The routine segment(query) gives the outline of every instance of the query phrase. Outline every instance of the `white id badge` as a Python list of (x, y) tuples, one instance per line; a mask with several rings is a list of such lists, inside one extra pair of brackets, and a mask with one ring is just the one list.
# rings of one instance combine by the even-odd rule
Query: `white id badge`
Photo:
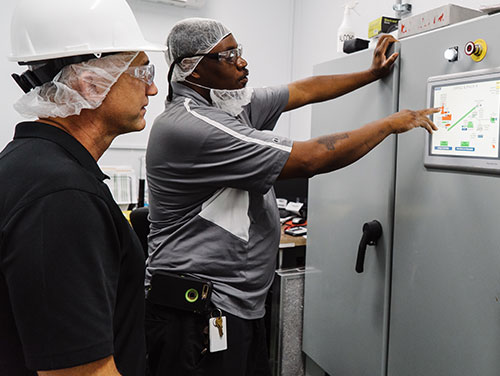
[(222, 319), (222, 337), (216, 322), (217, 318), (213, 317), (209, 319), (209, 348), (210, 352), (216, 352), (228, 349), (227, 348), (227, 332), (226, 317), (221, 315), (220, 319)]

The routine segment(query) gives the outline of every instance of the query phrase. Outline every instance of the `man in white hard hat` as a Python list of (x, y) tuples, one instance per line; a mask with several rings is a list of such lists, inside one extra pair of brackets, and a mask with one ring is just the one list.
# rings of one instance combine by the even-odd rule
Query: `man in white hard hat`
[[(175, 24), (167, 39), (170, 88), (165, 110), (153, 123), (147, 153), (147, 174), (149, 191), (151, 228), (146, 278), (149, 290), (146, 306), (146, 328), (150, 369), (154, 375), (219, 375), (258, 376), (270, 375), (264, 327), (265, 298), (273, 279), (280, 234), (279, 215), (272, 186), (276, 180), (297, 177), (309, 177), (347, 166), (363, 156), (392, 133), (404, 132), (416, 127), (422, 127), (430, 132), (436, 127), (426, 116), (435, 110), (403, 111), (366, 125), (354, 131), (329, 135), (299, 143), (264, 130), (272, 130), (282, 113), (310, 103), (332, 99), (381, 78), (389, 73), (397, 55), (385, 56), (388, 46), (396, 40), (390, 36), (382, 36), (375, 50), (371, 67), (365, 71), (350, 74), (313, 77), (278, 87), (247, 89), (247, 63), (242, 56), (242, 48), (228, 29), (218, 21), (205, 19), (188, 19)], [(164, 279), (165, 272), (193, 276), (212, 283), (211, 307), (204, 313), (186, 311), (190, 305), (179, 306), (178, 301), (161, 300), (164, 285), (155, 283)], [(175, 286), (171, 284), (167, 289), (170, 297)]]
[(17, 124), (13, 139), (0, 154), (0, 305), (0, 375), (10, 376), (31, 375), (112, 375), (143, 376), (145, 372), (144, 307), (144, 257), (140, 243), (104, 183), (105, 176), (96, 163), (115, 137), (123, 133), (143, 130), (148, 97), (158, 94), (154, 79), (154, 69), (144, 51), (164, 51), (164, 46), (145, 41), (133, 14), (125, 0), (78, 0), (19, 0), (11, 23), (12, 60), (30, 68), (21, 75), (12, 75), (26, 94), (14, 105), (20, 113), (34, 120)]

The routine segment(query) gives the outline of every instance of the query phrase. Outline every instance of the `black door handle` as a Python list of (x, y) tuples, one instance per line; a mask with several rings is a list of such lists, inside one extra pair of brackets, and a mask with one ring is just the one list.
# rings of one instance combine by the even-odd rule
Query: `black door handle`
[(382, 227), (379, 221), (373, 219), (373, 221), (365, 223), (362, 228), (363, 234), (359, 245), (356, 263), (355, 270), (358, 273), (362, 273), (364, 269), (364, 262), (366, 251), (367, 245), (376, 245), (378, 240), (382, 234)]

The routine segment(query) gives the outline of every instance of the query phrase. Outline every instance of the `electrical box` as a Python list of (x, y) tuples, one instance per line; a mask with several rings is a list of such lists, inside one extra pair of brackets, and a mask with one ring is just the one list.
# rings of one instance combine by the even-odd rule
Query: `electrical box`
[(400, 20), (398, 26), (398, 37), (399, 39), (421, 33), (460, 22), (480, 16), (485, 14), (482, 12), (477, 10), (466, 8), (451, 4), (448, 4), (417, 15)]

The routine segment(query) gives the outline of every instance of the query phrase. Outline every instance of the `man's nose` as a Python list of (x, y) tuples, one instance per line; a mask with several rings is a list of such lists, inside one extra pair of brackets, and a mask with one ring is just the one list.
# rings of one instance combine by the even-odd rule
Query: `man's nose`
[(240, 69), (245, 68), (248, 64), (247, 62), (243, 57), (239, 56), (236, 61), (236, 64), (239, 70)]
[(147, 86), (147, 88), (146, 92), (147, 96), (153, 96), (157, 95), (158, 91), (158, 89), (155, 83), (153, 82), (151, 85)]

